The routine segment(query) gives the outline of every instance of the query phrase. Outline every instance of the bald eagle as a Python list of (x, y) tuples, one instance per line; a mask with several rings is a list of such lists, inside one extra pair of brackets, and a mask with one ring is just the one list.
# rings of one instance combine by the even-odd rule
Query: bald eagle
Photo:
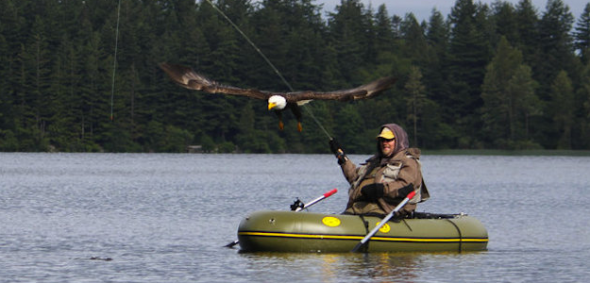
[(298, 132), (302, 131), (301, 120), (302, 116), (300, 106), (312, 100), (331, 100), (346, 101), (370, 98), (377, 95), (391, 86), (397, 80), (392, 77), (385, 77), (355, 88), (342, 90), (323, 92), (309, 91), (287, 92), (277, 92), (263, 91), (255, 89), (246, 89), (230, 86), (220, 84), (196, 72), (191, 68), (179, 65), (169, 64), (164, 62), (159, 65), (174, 82), (185, 88), (210, 93), (217, 93), (241, 96), (245, 96), (258, 99), (267, 100), (268, 104), (268, 110), (275, 112), (279, 119), (279, 129), (283, 130), (282, 112), (289, 108), (295, 116), (298, 122)]

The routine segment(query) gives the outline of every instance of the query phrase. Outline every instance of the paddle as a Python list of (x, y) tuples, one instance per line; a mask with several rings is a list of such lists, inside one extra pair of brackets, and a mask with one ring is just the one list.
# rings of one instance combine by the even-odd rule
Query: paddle
[[(336, 187), (328, 192), (325, 193), (321, 196), (307, 203), (297, 207), (294, 211), (297, 212), (307, 208), (328, 197), (329, 197), (334, 194), (338, 191)], [(234, 241), (224, 246), (230, 248), (231, 248), (236, 245), (239, 244), (239, 240), (234, 240)]]
[(378, 225), (373, 229), (354, 247), (351, 252), (356, 252), (368, 242), (377, 232), (380, 229), (392, 218), (394, 214), (398, 211), (414, 196), (416, 192), (412, 191), (404, 198), (402, 202), (401, 202), (384, 218), (380, 221), (379, 225)]
[(326, 198), (329, 197), (337, 192), (337, 190), (335, 187), (334, 189), (311, 201), (301, 207), (297, 207), (297, 209), (295, 209), (295, 212), (305, 209)]

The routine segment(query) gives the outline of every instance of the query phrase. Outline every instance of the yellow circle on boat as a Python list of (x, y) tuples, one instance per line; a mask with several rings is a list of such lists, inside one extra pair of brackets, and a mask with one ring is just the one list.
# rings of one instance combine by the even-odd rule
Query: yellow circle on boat
[(339, 219), (335, 217), (327, 216), (329, 217), (325, 217), (322, 219), (322, 223), (327, 226), (332, 227), (336, 227), (340, 225), (341, 223), (340, 219)]
[[(383, 225), (379, 230), (380, 232), (384, 233), (388, 233), (390, 231), (390, 227), (387, 223)], [(376, 226), (380, 224), (380, 222), (378, 222), (377, 221)]]

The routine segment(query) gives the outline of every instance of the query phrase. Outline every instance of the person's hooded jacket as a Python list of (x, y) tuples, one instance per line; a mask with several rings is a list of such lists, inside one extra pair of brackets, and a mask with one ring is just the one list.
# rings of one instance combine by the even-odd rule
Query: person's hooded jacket
[[(414, 211), (418, 202), (422, 202), (429, 198), (429, 194), (423, 180), (421, 170), (421, 165), (419, 161), (420, 155), (420, 150), (416, 148), (409, 148), (409, 142), (407, 134), (403, 128), (396, 124), (384, 124), (380, 129), (387, 128), (393, 132), (396, 140), (393, 152), (389, 157), (382, 156), (379, 144), (379, 140), (377, 138), (377, 153), (357, 168), (355, 164), (347, 158), (341, 165), (343, 173), (347, 180), (351, 185), (349, 192), (349, 198), (345, 212), (348, 214), (386, 214), (392, 211), (403, 198), (398, 196), (398, 190), (410, 184), (412, 184), (417, 194), (410, 200), (398, 214), (404, 215)], [(384, 195), (376, 200), (369, 200), (360, 192), (363, 187), (373, 183), (382, 183), (384, 188)]]

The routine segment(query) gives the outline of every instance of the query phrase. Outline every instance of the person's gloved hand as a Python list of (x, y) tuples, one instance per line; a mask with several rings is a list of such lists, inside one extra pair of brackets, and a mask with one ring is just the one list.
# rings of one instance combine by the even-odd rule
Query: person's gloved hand
[(338, 160), (339, 165), (340, 164), (344, 163), (345, 159), (346, 156), (339, 143), (333, 138), (331, 138), (329, 142), (330, 149), (333, 154), (335, 155)]
[(370, 201), (374, 201), (384, 196), (384, 185), (381, 183), (373, 183), (375, 184), (370, 184), (365, 186), (361, 188), (361, 193), (366, 199)]
[(406, 186), (399, 189), (398, 190), (398, 194), (396, 198), (404, 198), (414, 190), (413, 184), (410, 184)]

